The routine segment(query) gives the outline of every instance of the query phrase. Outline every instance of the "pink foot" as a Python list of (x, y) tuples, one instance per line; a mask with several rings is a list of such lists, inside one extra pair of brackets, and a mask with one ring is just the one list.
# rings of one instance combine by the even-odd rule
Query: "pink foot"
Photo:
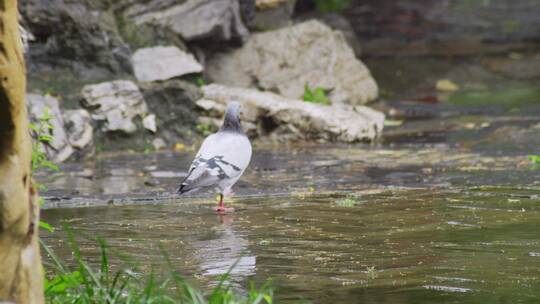
[(214, 211), (220, 214), (229, 213), (234, 212), (234, 208), (224, 207), (214, 207)]

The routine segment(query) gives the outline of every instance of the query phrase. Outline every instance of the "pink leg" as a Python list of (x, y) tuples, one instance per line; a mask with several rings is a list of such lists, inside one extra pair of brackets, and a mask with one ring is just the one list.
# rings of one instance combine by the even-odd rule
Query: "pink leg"
[(233, 212), (234, 210), (234, 208), (226, 208), (224, 205), (224, 198), (223, 194), (220, 194), (220, 199), (219, 204), (217, 208), (215, 208), (215, 211), (218, 213), (224, 213)]

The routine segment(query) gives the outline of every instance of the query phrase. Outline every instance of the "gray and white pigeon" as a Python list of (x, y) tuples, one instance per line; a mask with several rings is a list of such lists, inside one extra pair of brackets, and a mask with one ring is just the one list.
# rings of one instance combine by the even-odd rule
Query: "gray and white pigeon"
[(220, 196), (219, 206), (215, 210), (220, 213), (233, 211), (233, 208), (225, 208), (223, 201), (224, 196), (231, 194), (231, 187), (237, 182), (247, 167), (250, 161), (252, 153), (252, 148), (248, 138), (242, 129), (240, 119), (240, 104), (237, 102), (231, 102), (228, 106), (225, 114), (223, 123), (218, 132), (210, 135), (203, 142), (197, 154), (189, 169), (187, 177), (183, 181), (177, 191), (180, 194), (191, 192), (203, 188), (207, 188), (214, 187)]

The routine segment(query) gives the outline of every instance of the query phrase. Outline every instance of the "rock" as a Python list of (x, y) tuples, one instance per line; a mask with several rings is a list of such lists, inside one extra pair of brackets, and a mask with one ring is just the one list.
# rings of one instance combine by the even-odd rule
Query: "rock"
[(149, 179), (148, 179), (144, 181), (144, 185), (147, 186), (151, 187), (155, 187), (159, 185), (160, 185), (160, 183), (159, 179), (153, 178)]
[(214, 42), (220, 42), (238, 39), (242, 41), (246, 39), (249, 34), (249, 32), (243, 23), (238, 0), (189, 0), (183, 3), (172, 5), (165, 5), (161, 6), (156, 3), (157, 9), (132, 15), (133, 20), (137, 25), (148, 23), (158, 25), (164, 27), (181, 36), (184, 40), (189, 41), (210, 39)]
[(540, 146), (540, 138), (538, 134), (540, 130), (540, 124), (533, 125), (527, 128), (509, 124), (497, 128), (482, 139), (477, 141), (477, 146), (483, 148), (488, 147), (500, 150), (519, 149), (525, 151), (537, 151), (537, 147)]
[(173, 79), (164, 82), (146, 83), (141, 84), (141, 89), (150, 111), (156, 115), (155, 119), (157, 131), (155, 135), (165, 140), (167, 144), (172, 145), (177, 142), (181, 142), (191, 138), (197, 122), (197, 114), (195, 101), (199, 99), (202, 95), (198, 87), (184, 80)]
[(285, 3), (290, 2), (290, 0), (257, 0), (255, 1), (257, 9), (265, 9), (274, 8), (279, 6)]
[(153, 114), (151, 114), (143, 118), (143, 127), (148, 130), (154, 133), (157, 131), (156, 122), (156, 116)]
[(325, 13), (317, 12), (315, 13), (301, 16), (301, 20), (306, 20), (315, 19), (320, 21), (324, 23), (334, 30), (341, 31), (343, 34), (347, 42), (351, 47), (355, 53), (358, 58), (362, 53), (362, 44), (358, 39), (354, 30), (351, 24), (342, 14), (336, 13)]
[(63, 117), (69, 143), (75, 148), (81, 150), (87, 147), (92, 146), (93, 142), (93, 128), (91, 124), (91, 118), (89, 113), (85, 110), (81, 109), (75, 110), (68, 110), (63, 113)]
[(450, 1), (434, 0), (422, 1), (421, 6), (417, 0), (384, 1), (376, 0), (364, 0), (360, 1), (348, 1), (349, 5), (343, 14), (351, 23), (363, 45), (363, 53), (375, 56), (463, 56), (469, 55), (486, 57), (487, 54), (499, 54), (514, 50), (538, 49), (538, 42), (540, 38), (540, 11), (537, 0), (524, 0), (470, 1), (454, 0)]
[(91, 2), (66, 0), (45, 1), (41, 0), (26, 0), (19, 3), (20, 11), (27, 28), (35, 38), (30, 44), (29, 54), (31, 63), (36, 63), (49, 65), (54, 68), (58, 68), (58, 65), (67, 66), (78, 66), (82, 64), (97, 65), (114, 72), (123, 72), (123, 67), (114, 56), (113, 49), (125, 45), (118, 33), (114, 14), (107, 10), (106, 5), (97, 5)]
[(454, 82), (448, 79), (441, 79), (436, 82), (436, 88), (438, 91), (449, 92), (453, 92), (459, 90), (459, 86)]
[(158, 137), (152, 140), (152, 146), (153, 146), (155, 150), (159, 150), (166, 147), (167, 146), (164, 140), (163, 139)]
[(138, 129), (134, 121), (135, 117), (144, 117), (148, 112), (147, 104), (138, 88), (133, 82), (125, 80), (116, 80), (118, 81), (105, 82), (98, 84), (84, 86), (82, 90), (83, 101), (83, 105), (89, 109), (92, 114), (92, 119), (104, 122), (101, 130), (105, 132), (118, 131), (128, 134), (133, 133)]
[(312, 20), (291, 27), (269, 32), (254, 34), (243, 47), (232, 52), (219, 54), (210, 60), (206, 66), (206, 72), (215, 82), (238, 87), (257, 87), (267, 90), (274, 91), (288, 98), (299, 99), (303, 94), (306, 83), (312, 88), (320, 87), (331, 92), (327, 95), (335, 103), (364, 104), (376, 98), (378, 94), (378, 87), (365, 65), (355, 57), (353, 50), (346, 42), (341, 32), (335, 31), (318, 21)]
[(31, 41), (35, 41), (35, 38), (30, 31), (29, 31), (23, 26), (19, 24), (19, 31), (20, 33), (23, 50), (24, 53), (27, 53), (29, 49), (29, 42)]
[(384, 114), (364, 106), (355, 106), (344, 104), (335, 104), (331, 106), (326, 106), (309, 103), (298, 100), (288, 99), (273, 93), (243, 88), (232, 88), (221, 85), (214, 84), (203, 87), (203, 98), (196, 103), (207, 109), (210, 107), (216, 110), (222, 109), (222, 106), (232, 100), (240, 102), (243, 107), (242, 115), (243, 125), (250, 124), (257, 125), (257, 136), (268, 135), (278, 136), (282, 139), (297, 140), (339, 141), (344, 142), (371, 141), (381, 134), (384, 122)]
[(240, 11), (242, 18), (242, 20), (247, 27), (250, 28), (252, 27), (253, 23), (256, 13), (256, 0), (237, 0), (239, 1)]
[(27, 104), (30, 120), (39, 128), (42, 120), (47, 111), (50, 117), (49, 123), (52, 125), (52, 129), (48, 130), (43, 126), (40, 131), (52, 136), (52, 141), (51, 141), (43, 146), (46, 153), (51, 160), (58, 163), (66, 160), (72, 155), (74, 151), (70, 144), (65, 130), (63, 117), (59, 107), (59, 103), (56, 98), (49, 96), (43, 96), (31, 93), (27, 95)]
[(257, 0), (256, 3), (257, 9), (254, 21), (253, 22), (256, 29), (264, 30), (277, 29), (291, 24), (295, 5), (297, 0)]
[(164, 80), (192, 73), (198, 73), (202, 72), (203, 68), (196, 60), (193, 55), (187, 53), (173, 46), (159, 46), (155, 47), (138, 49), (132, 56), (132, 62), (135, 75), (138, 80), (142, 82), (149, 82), (159, 80)]
[(506, 77), (523, 80), (540, 79), (540, 52), (522, 55), (515, 53), (514, 56), (504, 56), (506, 57), (498, 56), (491, 56), (487, 58), (483, 58), (482, 61), (491, 71), (502, 74)]

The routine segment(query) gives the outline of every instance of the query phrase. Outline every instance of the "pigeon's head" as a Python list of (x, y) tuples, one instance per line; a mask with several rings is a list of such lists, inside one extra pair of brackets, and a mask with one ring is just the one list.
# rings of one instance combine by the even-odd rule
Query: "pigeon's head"
[(240, 121), (240, 115), (241, 107), (240, 103), (236, 102), (237, 101), (233, 101), (228, 104), (227, 109), (225, 113), (223, 124), (221, 128), (222, 131), (230, 131), (243, 133)]

